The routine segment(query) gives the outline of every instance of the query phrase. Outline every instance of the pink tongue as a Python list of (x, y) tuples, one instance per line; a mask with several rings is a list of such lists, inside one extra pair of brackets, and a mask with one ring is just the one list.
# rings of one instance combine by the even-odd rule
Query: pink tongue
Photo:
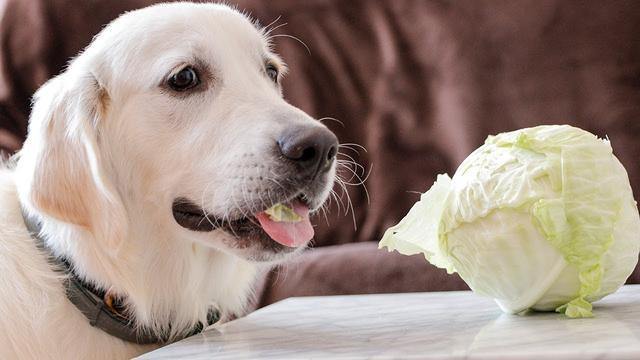
[(265, 232), (275, 241), (283, 245), (290, 247), (297, 247), (305, 244), (313, 238), (314, 230), (310, 222), (309, 215), (309, 208), (299, 201), (296, 200), (290, 205), (296, 214), (303, 218), (298, 222), (276, 222), (272, 220), (269, 215), (263, 212), (256, 214), (256, 217)]

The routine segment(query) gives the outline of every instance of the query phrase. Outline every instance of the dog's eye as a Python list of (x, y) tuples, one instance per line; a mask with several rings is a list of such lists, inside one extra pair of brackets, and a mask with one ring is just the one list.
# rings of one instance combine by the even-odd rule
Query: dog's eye
[(276, 66), (272, 64), (267, 64), (265, 70), (265, 71), (267, 75), (272, 81), (276, 83), (278, 82), (278, 78), (279, 72)]
[(177, 73), (171, 76), (168, 81), (169, 86), (174, 90), (179, 91), (184, 91), (192, 88), (199, 84), (199, 80), (196, 71), (191, 67), (186, 67)]

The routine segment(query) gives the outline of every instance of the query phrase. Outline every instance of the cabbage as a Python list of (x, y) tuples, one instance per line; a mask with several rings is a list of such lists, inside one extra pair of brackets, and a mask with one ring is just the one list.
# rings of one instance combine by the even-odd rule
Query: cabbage
[(453, 177), (439, 175), (436, 181), (399, 223), (386, 231), (379, 245), (406, 255), (422, 253), (430, 263), (451, 273), (457, 272), (474, 292), (494, 298), (502, 310), (509, 313), (519, 313), (528, 309), (544, 311), (555, 310), (573, 318), (592, 316), (592, 302), (614, 292), (623, 284), (636, 265), (640, 248), (640, 218), (625, 169), (613, 154), (609, 141), (575, 127), (563, 126), (540, 126), (491, 136), (461, 164)]
[(304, 219), (293, 210), (293, 209), (286, 205), (278, 203), (268, 209), (264, 211), (269, 217), (272, 221), (279, 222), (299, 222)]

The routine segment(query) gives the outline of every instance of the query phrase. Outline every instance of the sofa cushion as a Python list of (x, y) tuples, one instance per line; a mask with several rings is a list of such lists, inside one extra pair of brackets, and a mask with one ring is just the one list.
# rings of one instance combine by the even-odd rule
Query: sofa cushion
[(436, 268), (428, 263), (422, 255), (406, 256), (377, 249), (377, 243), (363, 242), (321, 247), (308, 251), (292, 262), (277, 268), (269, 276), (258, 300), (260, 306), (293, 296), (381, 293), (460, 290), (469, 290), (457, 274), (448, 275), (445, 270)]
[[(615, 153), (626, 167), (637, 199), (640, 192), (640, 54), (640, 1), (617, 1), (604, 7), (598, 0), (499, 1), (489, 0), (446, 2), (435, 0), (418, 1), (334, 0), (229, 0), (258, 18), (263, 25), (280, 18), (274, 26), (288, 23), (274, 32), (298, 37), (310, 50), (292, 38), (281, 36), (273, 38), (278, 50), (289, 63), (291, 72), (284, 82), (286, 99), (314, 116), (338, 118), (344, 125), (331, 120), (324, 121), (344, 142), (365, 145), (367, 152), (340, 148), (366, 167), (368, 195), (363, 186), (347, 186), (351, 204), (344, 198), (331, 204), (326, 221), (319, 216), (315, 245), (320, 248), (303, 255), (298, 266), (285, 267), (267, 288), (263, 303), (288, 295), (453, 289), (463, 285), (424, 264), (423, 259), (379, 252), (371, 241), (377, 241), (385, 229), (399, 221), (440, 172), (453, 172), (460, 162), (490, 134), (538, 124), (568, 123), (611, 138)], [(61, 71), (67, 60), (79, 52), (102, 26), (122, 12), (158, 2), (151, 0), (84, 1), (66, 0), (0, 0), (0, 148), (14, 152), (25, 136), (31, 94), (45, 81)], [(361, 245), (331, 246), (363, 241)], [(349, 170), (342, 170), (342, 177), (350, 178)], [(638, 271), (629, 281), (640, 281)]]

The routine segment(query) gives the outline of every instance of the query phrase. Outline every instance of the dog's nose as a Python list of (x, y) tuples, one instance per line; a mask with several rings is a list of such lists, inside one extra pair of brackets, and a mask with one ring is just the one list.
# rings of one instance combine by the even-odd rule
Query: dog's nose
[(338, 147), (338, 141), (336, 136), (326, 128), (318, 126), (308, 126), (291, 129), (283, 134), (278, 141), (278, 145), (281, 153), (284, 157), (295, 162), (299, 166), (300, 175), (305, 177), (309, 176), (314, 177), (318, 174), (329, 170), (335, 159)]

